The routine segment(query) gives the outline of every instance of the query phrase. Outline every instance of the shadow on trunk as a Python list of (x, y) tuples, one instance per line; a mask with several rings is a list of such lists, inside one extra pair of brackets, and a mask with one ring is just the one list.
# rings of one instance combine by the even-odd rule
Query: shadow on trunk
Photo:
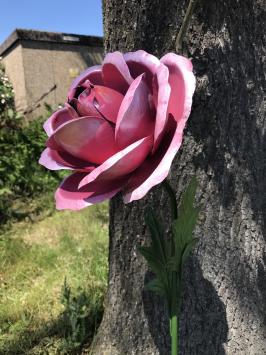
[[(208, 354), (225, 355), (225, 351), (223, 345), (227, 342), (228, 332), (228, 326), (226, 316), (226, 308), (224, 304), (211, 283), (203, 277), (202, 271), (198, 260), (192, 256), (189, 261), (186, 268), (186, 277), (189, 282), (185, 284), (183, 292), (183, 301), (181, 315), (181, 323), (180, 342), (182, 354), (202, 354), (206, 355), (206, 343), (209, 343)], [(160, 297), (155, 295), (149, 291), (143, 290), (143, 297), (144, 311), (149, 325), (149, 329), (155, 345), (158, 350), (160, 355), (164, 355), (170, 353), (170, 336), (167, 334), (169, 325), (166, 304)], [(154, 276), (148, 271), (145, 275), (145, 284), (147, 284)], [(183, 314), (186, 314), (186, 320), (184, 318)], [(194, 344), (190, 348), (190, 342)], [(157, 336), (161, 333), (164, 336)], [(197, 338), (197, 344), (194, 343)], [(201, 343), (201, 339), (205, 340)], [(195, 334), (200, 336), (194, 336)]]

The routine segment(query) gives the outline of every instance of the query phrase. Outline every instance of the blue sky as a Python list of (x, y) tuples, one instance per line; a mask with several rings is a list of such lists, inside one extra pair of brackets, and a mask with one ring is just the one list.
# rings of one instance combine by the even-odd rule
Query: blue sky
[(4, 41), (15, 28), (35, 29), (59, 32), (63, 32), (103, 36), (101, 5), (101, 0), (72, 1), (68, 0), (3, 0), (1, 4), (0, 40), (0, 44)]

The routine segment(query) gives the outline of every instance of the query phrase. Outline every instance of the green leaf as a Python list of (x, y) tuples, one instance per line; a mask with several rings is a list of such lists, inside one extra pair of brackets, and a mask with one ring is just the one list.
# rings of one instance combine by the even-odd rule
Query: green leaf
[(146, 288), (155, 292), (160, 295), (165, 297), (167, 302), (169, 311), (176, 308), (176, 301), (181, 289), (181, 285), (183, 265), (195, 244), (197, 240), (193, 238), (193, 233), (197, 220), (199, 212), (199, 208), (193, 206), (195, 198), (197, 183), (194, 177), (183, 194), (178, 212), (175, 211), (176, 205), (175, 193), (169, 184), (165, 186), (170, 197), (172, 213), (173, 217), (178, 215), (178, 218), (174, 218), (172, 225), (172, 240), (167, 239), (162, 225), (151, 209), (146, 210), (145, 220), (151, 234), (151, 245), (138, 247), (139, 251), (147, 261), (151, 271), (155, 274), (155, 278), (145, 286)]
[(162, 263), (164, 263), (166, 259), (166, 254), (165, 241), (164, 237), (163, 228), (161, 224), (156, 217), (152, 209), (148, 208), (147, 210), (146, 208), (145, 219), (146, 225), (148, 226), (151, 234), (152, 243), (151, 246), (154, 251), (159, 259), (160, 259)]
[(176, 250), (182, 251), (184, 249), (185, 245), (189, 243), (193, 238), (193, 233), (195, 226), (197, 222), (199, 212), (199, 208), (193, 206), (195, 199), (195, 195), (197, 186), (197, 182), (195, 176), (191, 181), (185, 192), (183, 194), (181, 200), (180, 206), (178, 210), (178, 214), (179, 216), (177, 220), (173, 221), (172, 227), (172, 231), (173, 231)]
[(182, 197), (180, 205), (178, 211), (180, 215), (185, 214), (187, 215), (193, 208), (193, 203), (194, 203), (197, 186), (197, 181), (195, 175), (191, 180), (187, 188), (183, 194)]
[(157, 275), (156, 276), (163, 280), (165, 279), (166, 271), (165, 265), (162, 261), (162, 260), (158, 258), (158, 255), (157, 255), (155, 250), (151, 247), (140, 246), (139, 245), (138, 250), (146, 260), (152, 272), (153, 272)]
[(193, 248), (194, 248), (198, 241), (197, 239), (193, 239), (190, 243), (187, 244), (182, 254), (182, 269), (184, 264), (184, 263), (187, 259)]
[(152, 245), (148, 247), (144, 246), (140, 246), (139, 245), (138, 250), (146, 260), (150, 269), (156, 276), (156, 277), (160, 282), (165, 291), (164, 290), (165, 294), (169, 294), (169, 279), (168, 275), (167, 264), (165, 260), (163, 260), (158, 256), (157, 251), (154, 247), (153, 243)]
[(178, 213), (177, 204), (175, 192), (168, 181), (166, 180), (163, 181), (163, 186), (168, 194), (168, 195), (170, 199), (171, 208), (172, 218), (174, 220), (176, 220), (178, 216)]
[(173, 255), (175, 256), (169, 257), (167, 265), (168, 270), (172, 272), (178, 272), (179, 270), (180, 260), (181, 262), (180, 256), (177, 254)]
[(180, 205), (178, 211), (178, 219), (172, 222), (172, 229), (175, 247), (175, 252), (173, 258), (169, 259), (168, 267), (173, 271), (180, 273), (182, 272), (183, 265), (188, 256), (196, 242), (196, 239), (193, 238), (193, 233), (195, 226), (197, 222), (199, 212), (199, 208), (194, 206), (197, 183), (195, 176), (189, 184), (182, 196)]
[(173, 232), (175, 241), (175, 245), (177, 249), (183, 248), (186, 243), (193, 239), (193, 232), (198, 218), (199, 210), (198, 208), (194, 208), (190, 210), (190, 213), (184, 214), (179, 216), (178, 220), (174, 221), (172, 225)]
[(147, 283), (145, 287), (146, 289), (154, 292), (161, 296), (165, 297), (166, 296), (164, 284), (157, 278), (154, 279)]

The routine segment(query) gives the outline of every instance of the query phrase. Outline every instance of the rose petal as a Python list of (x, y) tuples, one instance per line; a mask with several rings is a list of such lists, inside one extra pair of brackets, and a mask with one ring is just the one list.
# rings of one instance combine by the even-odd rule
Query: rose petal
[(153, 87), (152, 86), (152, 79), (157, 69), (160, 64), (160, 61), (154, 56), (148, 53), (143, 50), (137, 50), (139, 51), (125, 53), (124, 56), (126, 62), (129, 68), (131, 76), (135, 79), (137, 77), (142, 73), (146, 73), (146, 78), (149, 88)]
[(84, 71), (73, 81), (69, 90), (68, 95), (69, 100), (73, 99), (77, 87), (79, 86), (87, 80), (89, 80), (92, 84), (99, 85), (103, 85), (102, 72), (102, 66), (100, 65), (96, 65), (88, 68)]
[(138, 140), (153, 133), (154, 120), (151, 114), (149, 102), (149, 91), (147, 86), (144, 80), (143, 74), (136, 78), (133, 82), (127, 92), (122, 102), (118, 115), (115, 132), (115, 137), (117, 144), (121, 149)]
[(148, 136), (132, 144), (126, 148), (111, 157), (98, 167), (91, 173), (85, 176), (80, 183), (79, 188), (93, 181), (99, 180), (104, 181), (113, 180), (127, 175), (133, 171), (142, 164), (145, 159), (149, 153), (152, 145), (152, 137)]
[(102, 69), (104, 84), (109, 87), (123, 94), (125, 94), (129, 86), (133, 80), (131, 76), (127, 65), (122, 54), (117, 51), (115, 52), (107, 54), (103, 62)]
[(122, 94), (110, 88), (102, 86), (94, 86), (93, 90), (95, 97), (96, 100), (95, 105), (98, 111), (108, 120), (116, 124), (118, 112), (124, 97)]
[(194, 75), (192, 71), (192, 64), (189, 60), (182, 56), (177, 55), (173, 53), (169, 53), (161, 58), (161, 62), (168, 67), (169, 71), (169, 83), (171, 88), (171, 92), (168, 109), (168, 112), (172, 114), (177, 122), (182, 121), (183, 128), (184, 127), (191, 110), (192, 102), (192, 97), (195, 90), (196, 81)]
[(53, 113), (45, 122), (43, 126), (44, 129), (48, 136), (51, 136), (56, 129), (61, 125), (73, 119), (74, 118), (78, 117), (77, 113), (70, 105), (66, 104), (67, 105), (63, 108)]
[(53, 170), (60, 170), (64, 169), (71, 170), (85, 171), (90, 172), (95, 168), (95, 165), (88, 165), (88, 162), (83, 161), (76, 158), (65, 152), (58, 151), (48, 148), (46, 148), (42, 153), (40, 159), (39, 158), (39, 163), (48, 169)]
[[(76, 102), (78, 112), (82, 115), (95, 115), (95, 111), (97, 116), (103, 117), (113, 123), (116, 123), (118, 112), (122, 101), (124, 96), (118, 92), (110, 88), (96, 85), (83, 91), (79, 96)], [(74, 101), (75, 99), (71, 100)]]
[[(86, 99), (86, 92), (90, 92), (90, 89), (86, 89), (82, 94), (80, 94), (78, 99), (72, 99), (70, 103), (77, 107), (76, 108), (76, 109), (80, 116), (87, 116), (102, 117), (94, 105), (91, 101)], [(80, 96), (83, 95), (84, 93), (84, 96)]]
[[(123, 195), (125, 204), (142, 198), (143, 198), (152, 187), (159, 184), (166, 178), (168, 174), (173, 160), (176, 154), (180, 147), (182, 141), (183, 133), (183, 128), (176, 123), (172, 117), (170, 119), (172, 127), (168, 133), (164, 136), (158, 149), (154, 155), (148, 159), (135, 171), (125, 187), (125, 191)], [(90, 176), (93, 172), (89, 174)]]
[(156, 150), (161, 140), (163, 132), (166, 126), (168, 118), (168, 107), (170, 95), (171, 90), (168, 82), (169, 76), (169, 72), (166, 66), (160, 64), (156, 71), (154, 78), (153, 84), (154, 102), (156, 109), (156, 119), (154, 133), (154, 141), (153, 152)]
[(78, 186), (80, 182), (87, 174), (79, 172), (71, 175), (63, 180), (55, 194), (56, 204), (56, 208), (60, 210), (64, 209), (77, 210), (84, 208), (93, 204), (101, 202), (112, 197), (121, 190), (125, 182), (124, 180), (118, 180), (114, 182), (106, 183), (97, 182), (89, 184), (80, 189), (79, 190)]
[(65, 151), (73, 156), (86, 161), (97, 164), (100, 164), (118, 151), (115, 145), (114, 130), (108, 122), (102, 118), (98, 117), (82, 117), (68, 122), (58, 128), (48, 140), (46, 144), (48, 148)]

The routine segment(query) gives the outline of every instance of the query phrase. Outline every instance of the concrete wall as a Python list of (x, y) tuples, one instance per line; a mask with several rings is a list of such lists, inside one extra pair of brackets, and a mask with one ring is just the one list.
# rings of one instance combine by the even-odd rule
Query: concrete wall
[(21, 112), (25, 111), (28, 107), (25, 83), (25, 79), (23, 63), (22, 46), (18, 43), (10, 50), (9, 50), (3, 58), (3, 62), (5, 66), (6, 73), (12, 84), (15, 92), (15, 102), (17, 110)]
[(6, 72), (14, 87), (15, 93), (15, 100), (16, 106), (19, 111), (27, 111), (27, 117), (32, 118), (37, 117), (45, 112), (44, 102), (55, 107), (57, 104), (66, 102), (67, 92), (69, 87), (73, 79), (82, 71), (89, 66), (101, 63), (102, 59), (103, 48), (99, 47), (91, 47), (75, 44), (55, 43), (21, 40), (15, 49), (13, 48), (3, 58), (6, 68)]

